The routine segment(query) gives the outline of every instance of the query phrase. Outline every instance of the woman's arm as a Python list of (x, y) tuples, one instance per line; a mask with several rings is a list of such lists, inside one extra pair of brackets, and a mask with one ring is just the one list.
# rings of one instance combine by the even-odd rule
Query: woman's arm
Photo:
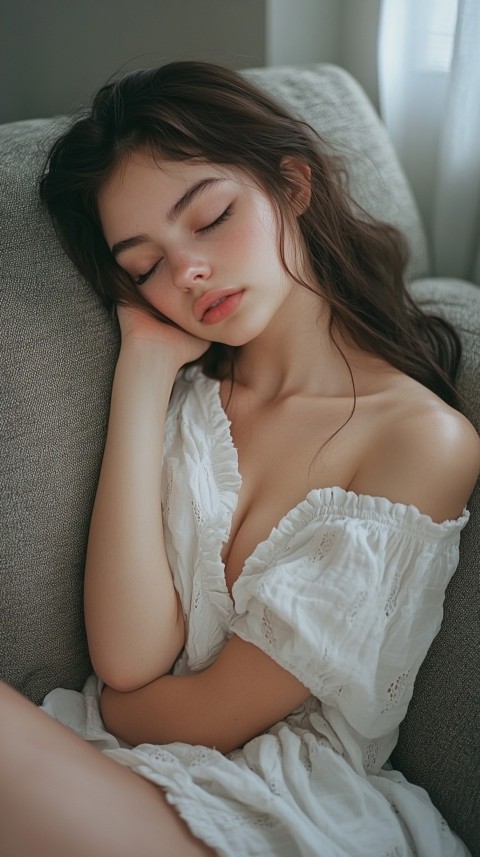
[[(132, 693), (122, 694), (105, 688), (101, 702), (102, 715), (108, 729), (133, 745), (144, 742), (163, 743), (178, 741), (214, 747), (225, 753), (240, 746), (298, 707), (311, 694), (302, 683), (253, 644), (233, 636), (212, 665), (201, 673), (185, 676), (165, 676)], [(403, 503), (412, 504), (438, 521), (455, 518), (461, 513), (472, 491), (480, 467), (480, 447), (478, 437), (472, 428), (460, 415), (446, 418), (437, 415), (434, 425), (425, 426), (419, 421), (400, 427), (392, 441), (378, 448), (381, 468), (376, 457), (363, 468), (358, 485), (359, 492), (387, 497), (396, 490), (402, 494), (392, 497)]]
[(122, 329), (122, 345), (115, 373), (107, 438), (91, 523), (87, 555), (85, 583), (85, 615), (89, 648), (94, 668), (108, 685), (126, 691), (143, 686), (170, 669), (184, 643), (184, 621), (168, 562), (164, 544), (160, 495), (163, 451), (163, 435), (168, 404), (175, 378), (180, 367), (206, 349), (208, 342), (199, 344), (186, 334), (161, 323), (137, 310), (123, 310), (119, 313)]
[(215, 662), (202, 672), (183, 676), (166, 675), (146, 686), (130, 693), (121, 693), (105, 687), (101, 700), (101, 712), (107, 729), (132, 745), (146, 742), (163, 744), (178, 741), (215, 748), (225, 753), (237, 748), (289, 714), (310, 696), (310, 691), (297, 679), (256, 646), (234, 635), (226, 644)]

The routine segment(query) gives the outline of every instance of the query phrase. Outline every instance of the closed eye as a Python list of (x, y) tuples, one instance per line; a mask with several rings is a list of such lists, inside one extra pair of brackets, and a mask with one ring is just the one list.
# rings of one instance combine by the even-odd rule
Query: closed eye
[[(199, 233), (204, 234), (214, 229), (229, 218), (233, 211), (233, 204), (230, 204), (214, 221), (198, 230)], [(160, 258), (148, 271), (137, 276), (134, 281), (137, 286), (143, 285), (153, 274), (162, 260)]]
[(134, 280), (136, 285), (140, 286), (146, 282), (149, 278), (155, 271), (162, 260), (160, 258), (148, 271), (144, 273), (137, 276)]
[(220, 216), (216, 218), (213, 222), (202, 228), (197, 231), (203, 234), (207, 233), (215, 228), (228, 219), (232, 213), (233, 209), (233, 204), (230, 204)]

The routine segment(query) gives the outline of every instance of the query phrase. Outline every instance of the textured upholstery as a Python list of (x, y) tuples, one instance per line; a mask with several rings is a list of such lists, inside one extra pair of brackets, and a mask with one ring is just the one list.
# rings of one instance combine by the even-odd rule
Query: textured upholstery
[[(0, 675), (37, 702), (55, 686), (80, 688), (90, 669), (82, 620), (82, 579), (88, 524), (105, 434), (111, 380), (118, 347), (117, 326), (67, 260), (37, 199), (37, 179), (49, 142), (59, 133), (65, 119), (20, 122), (0, 127), (0, 207), (1, 369), (0, 410), (2, 417), (0, 447), (3, 460), (0, 587)], [(425, 785), (451, 825), (464, 837), (475, 855), (480, 855), (479, 833), (475, 826), (479, 813), (478, 706), (475, 699), (478, 676), (478, 592), (479, 564), (477, 496), (471, 521), (462, 539), (462, 560), (447, 595), (444, 625), (419, 675), (412, 705), (402, 730), (395, 761), (411, 780)], [(428, 275), (427, 245), (413, 198), (384, 129), (362, 90), (346, 72), (331, 65), (305, 68), (255, 69), (246, 74), (283, 100), (346, 155), (352, 173), (352, 193), (365, 208), (399, 226), (407, 236), (412, 253), (409, 274), (412, 279)], [(479, 363), (480, 290), (467, 284), (426, 280), (412, 284), (413, 293), (462, 327), (466, 350), (461, 384), (478, 420), (479, 408), (476, 374)]]
[[(480, 483), (468, 503), (471, 519), (462, 534), (459, 565), (446, 593), (443, 624), (417, 676), (414, 695), (400, 733), (400, 738), (392, 762), (411, 780), (424, 786), (441, 812), (462, 837), (476, 857), (480, 856), (480, 716), (479, 693), (480, 664)], [(464, 350), (463, 364), (458, 387), (469, 406), (469, 416), (480, 431), (480, 288), (461, 281), (432, 279), (412, 283), (412, 291), (417, 301), (430, 312), (448, 318), (460, 333)]]
[(87, 284), (81, 280), (59, 246), (49, 221), (38, 202), (37, 174), (43, 159), (42, 146), (45, 134), (52, 130), (52, 122), (42, 121), (0, 126), (0, 183), (1, 395), (2, 512), (0, 590), (0, 675), (37, 702), (55, 685), (79, 688), (90, 671), (82, 622), (82, 577), (89, 516), (104, 439), (111, 377), (115, 359), (116, 339), (114, 325)]

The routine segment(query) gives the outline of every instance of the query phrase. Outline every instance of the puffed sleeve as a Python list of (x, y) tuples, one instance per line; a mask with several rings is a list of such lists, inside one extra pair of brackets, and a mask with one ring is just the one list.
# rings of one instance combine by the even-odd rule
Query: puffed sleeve
[(233, 588), (236, 614), (231, 625), (231, 632), (256, 645), (296, 677), (324, 704), (339, 709), (350, 726), (366, 737), (390, 733), (404, 717), (419, 667), (441, 624), (445, 589), (458, 563), (459, 533), (468, 520), (468, 512), (456, 521), (437, 524), (414, 507), (394, 504), (383, 498), (360, 496), (335, 488), (309, 492), (307, 499), (289, 514), (251, 556)]

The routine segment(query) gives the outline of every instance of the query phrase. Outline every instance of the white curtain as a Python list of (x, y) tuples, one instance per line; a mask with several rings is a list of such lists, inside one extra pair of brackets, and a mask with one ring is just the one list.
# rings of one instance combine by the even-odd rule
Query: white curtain
[(378, 55), (380, 109), (401, 161), (412, 185), (430, 240), (433, 274), (469, 279), (480, 284), (480, 0), (382, 0), (379, 28)]

